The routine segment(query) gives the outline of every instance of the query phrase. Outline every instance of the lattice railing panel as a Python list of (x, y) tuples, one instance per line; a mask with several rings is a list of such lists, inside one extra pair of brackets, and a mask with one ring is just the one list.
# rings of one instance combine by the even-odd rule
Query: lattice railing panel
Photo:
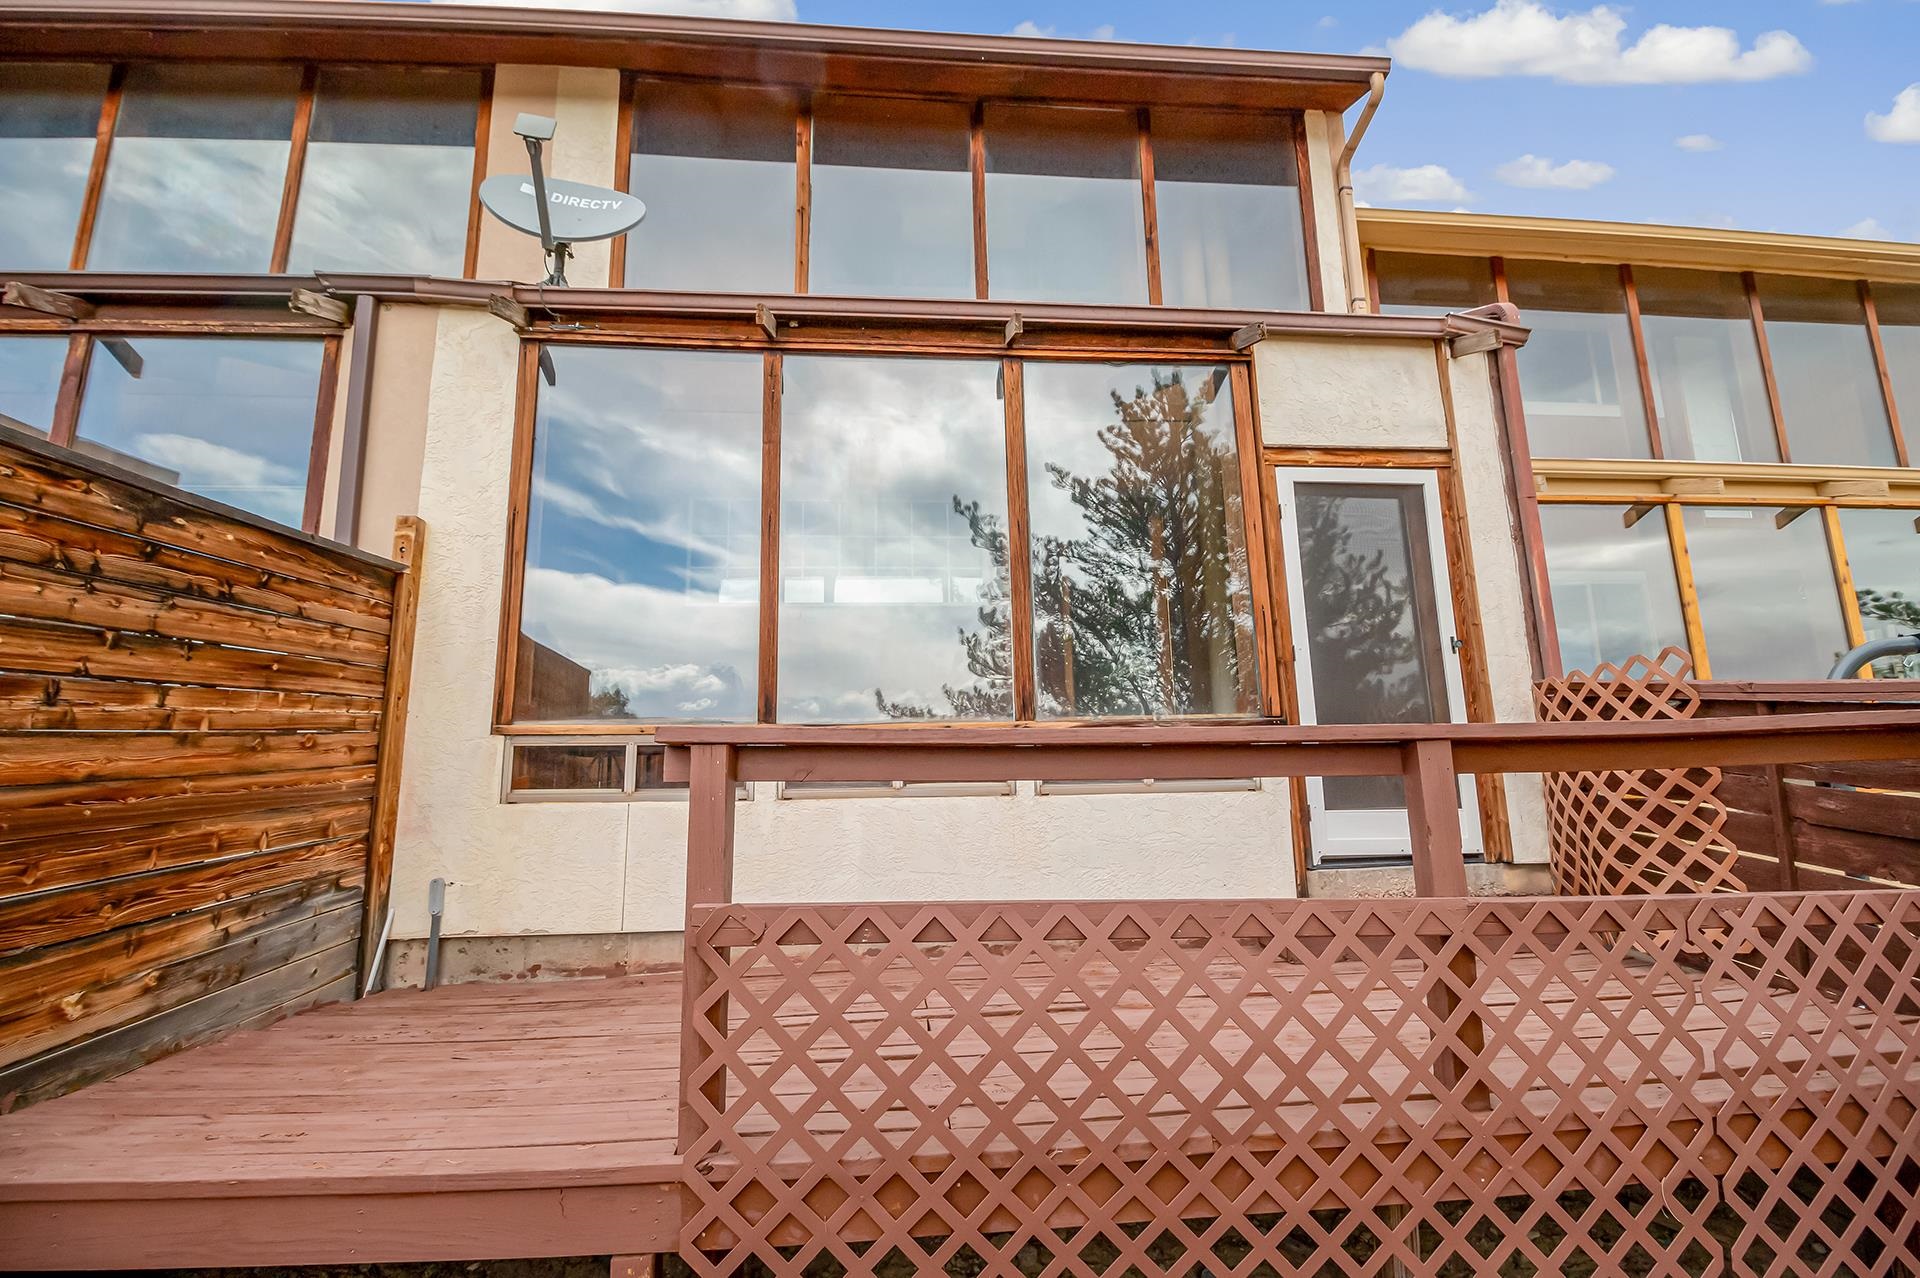
[(692, 1206), (682, 1254), (701, 1274), (938, 1272), (1016, 1275), (1383, 1274), (1396, 1262), (1412, 1273), (1879, 1274), (1915, 1271), (1920, 1157), (1920, 892), (1460, 900), (723, 906), (696, 908), (688, 955), (705, 983), (686, 1027), (704, 1058), (683, 1081), (696, 1132), (683, 1151)]
[[(1722, 831), (1727, 815), (1714, 798), (1722, 774), (1715, 767), (1678, 770), (1655, 769), (1544, 774), (1555, 886), (1562, 895), (1628, 895), (1644, 893), (1739, 891), (1744, 887), (1735, 870), (1735, 850)], [(1700, 697), (1688, 680), (1692, 666), (1686, 653), (1671, 646), (1654, 658), (1639, 657), (1535, 684), (1536, 714), (1542, 722), (1639, 721), (1694, 718)]]

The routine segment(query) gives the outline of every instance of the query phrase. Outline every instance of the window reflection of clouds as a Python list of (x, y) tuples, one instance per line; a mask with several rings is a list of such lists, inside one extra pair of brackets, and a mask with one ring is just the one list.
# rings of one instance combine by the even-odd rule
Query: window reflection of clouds
[(137, 380), (108, 350), (96, 345), (81, 399), (76, 448), (138, 469), (155, 478), (296, 527), (302, 524), (323, 344), (316, 340), (138, 336), (127, 340), (142, 362)]
[(1656, 511), (1625, 527), (1626, 507), (1552, 504), (1540, 508), (1556, 625), (1565, 668), (1590, 671), (1601, 662), (1623, 662), (1635, 655), (1657, 656), (1666, 646), (1688, 647), (1664, 518)]
[(1138, 166), (1138, 131), (1135, 113), (1123, 110), (990, 105), (985, 114), (987, 227), (990, 293), (995, 298), (1142, 305), (1147, 299), (1143, 209)]
[[(463, 273), (480, 79), (477, 73), (419, 69), (371, 70), (327, 68), (318, 77), (311, 135), (305, 156), (288, 270), (349, 269), (458, 275)], [(405, 175), (404, 197), (395, 199), (395, 175)]]
[(51, 430), (65, 358), (70, 343), (65, 336), (0, 336), (0, 422), (45, 436)]
[(824, 98), (815, 104), (811, 174), (809, 292), (835, 295), (969, 297), (974, 295), (971, 183), (969, 168), (969, 110), (964, 104), (893, 99)]
[(1776, 508), (1687, 507), (1684, 518), (1709, 660), (1714, 677), (1742, 679), (1822, 679), (1838, 656), (1848, 648), (1822, 520), (1816, 511), (1802, 514), (1783, 529), (1775, 526)]
[(1156, 212), (1160, 243), (1163, 301), (1174, 306), (1308, 310), (1305, 248), (1292, 125), (1285, 117), (1258, 114), (1155, 109), (1151, 117)]
[(92, 156), (108, 71), (104, 66), (0, 63), (0, 208), (7, 210), (0, 222), (0, 268), (20, 270), (65, 270), (69, 264)]
[(780, 716), (783, 721), (861, 721), (905, 717), (996, 718), (1010, 715), (1008, 580), (1003, 548), (997, 557), (979, 545), (955, 503), (977, 506), (981, 540), (1007, 531), (1004, 416), (996, 362), (904, 359), (788, 358), (782, 365)]
[(758, 615), (758, 545), (762, 362), (760, 355), (549, 346), (556, 385), (539, 385), (521, 626), (524, 639), (553, 652), (576, 676), (577, 688), (561, 680), (532, 690), (517, 680), (517, 718), (750, 719), (754, 716)]
[(288, 158), (299, 72), (298, 68), (143, 65), (130, 70), (116, 128), (88, 263), (90, 269), (216, 273), (256, 273), (268, 270)]
[(1796, 463), (1892, 466), (1895, 462), (1891, 430), (1865, 324), (1865, 310), (1854, 281), (1762, 276), (1757, 283), (1790, 452)]
[[(1841, 509), (1838, 515), (1861, 615), (1863, 631), (1867, 639), (1888, 638), (1920, 631), (1920, 523), (1920, 510)], [(1890, 658), (1874, 663), (1875, 673), (1883, 677), (1912, 677), (1920, 674), (1920, 657)]]

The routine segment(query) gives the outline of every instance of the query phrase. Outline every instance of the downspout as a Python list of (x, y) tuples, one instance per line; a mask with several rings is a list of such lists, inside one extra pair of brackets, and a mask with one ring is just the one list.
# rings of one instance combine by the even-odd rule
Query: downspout
[(1362, 249), (1359, 239), (1351, 166), (1353, 156), (1383, 98), (1385, 86), (1385, 72), (1373, 72), (1367, 100), (1351, 134), (1347, 137), (1336, 166), (1336, 177), (1341, 225), (1343, 266), (1348, 290), (1348, 313), (1366, 314), (1370, 308), (1364, 273)]

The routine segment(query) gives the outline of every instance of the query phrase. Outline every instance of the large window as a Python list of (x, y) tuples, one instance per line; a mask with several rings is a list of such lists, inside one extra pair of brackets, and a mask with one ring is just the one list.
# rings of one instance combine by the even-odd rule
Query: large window
[(1046, 717), (1252, 713), (1257, 703), (1246, 542), (1229, 370), (1223, 366), (1028, 364), (1025, 369), (1025, 424), (1030, 501), (1033, 622), (1040, 713)]
[(1007, 718), (1012, 714), (1011, 619), (1004, 422), (998, 362), (903, 359), (789, 358), (782, 364), (779, 668), (779, 718), (789, 722)]
[[(1843, 509), (1838, 511), (1863, 637), (1870, 640), (1920, 633), (1920, 509)], [(1920, 657), (1888, 658), (1875, 663), (1875, 674), (1884, 677), (1920, 677)]]
[(306, 524), (324, 344), (320, 339), (144, 336), (97, 342), (88, 366), (74, 446), (83, 452), (135, 469), (147, 476), (296, 527)]
[(1372, 255), (1380, 314), (1433, 316), (1480, 307), (1497, 301), (1490, 262), (1485, 258), (1461, 256), (1380, 252)]
[(1171, 306), (1305, 310), (1310, 307), (1294, 129), (1290, 118), (1157, 108), (1150, 117), (1163, 302)]
[[(1238, 448), (1233, 364), (1118, 365), (995, 358), (689, 351), (546, 343), (537, 360), (523, 559), (503, 713), (516, 724), (770, 719), (785, 722), (975, 721), (1255, 713), (1259, 705), (1247, 525)], [(778, 486), (778, 518), (762, 518), (762, 480)]]
[(965, 104), (878, 98), (828, 98), (816, 103), (813, 116), (810, 241), (808, 292), (832, 295), (972, 297), (975, 292), (969, 153), (969, 113)]
[(1622, 663), (1637, 655), (1653, 657), (1669, 646), (1686, 649), (1688, 644), (1665, 521), (1661, 513), (1614, 505), (1547, 505), (1540, 510), (1555, 619), (1563, 664), (1569, 670), (1591, 671), (1601, 663)]
[(635, 104), (629, 189), (647, 203), (647, 217), (626, 240), (625, 283), (630, 287), (667, 290), (784, 293), (794, 291), (796, 107), (789, 95), (755, 89), (642, 81)]
[(52, 433), (64, 364), (70, 341), (64, 336), (40, 335), (0, 336), (0, 423), (44, 436)]
[(1763, 275), (1756, 281), (1791, 459), (1799, 463), (1892, 466), (1896, 460), (1887, 410), (1869, 338), (1859, 286), (1851, 281)]
[[(479, 73), (410, 69), (325, 69), (319, 71), (287, 270), (296, 273), (335, 269), (461, 275), (465, 260), (477, 112), (481, 86)], [(396, 182), (404, 182), (404, 198), (396, 198)]]
[(1780, 461), (1780, 454), (1765, 385), (1751, 309), (1740, 276), (1731, 273), (1648, 268), (1635, 270), (1648, 358), (1655, 389), (1657, 414), (1666, 457), (1739, 462)]
[(756, 693), (762, 357), (755, 354), (547, 346), (537, 402), (511, 710), (516, 718), (551, 721), (753, 719)]
[(22, 271), (60, 271), (68, 268), (94, 150), (101, 107), (108, 80), (108, 68), (100, 66), (0, 63), (0, 209), (0, 269)]
[(1650, 456), (1643, 401), (1620, 273), (1617, 267), (1566, 263), (1508, 261), (1505, 265), (1510, 301), (1518, 307), (1532, 334), (1517, 356), (1529, 442), (1535, 456), (1639, 458)]
[(1686, 508), (1683, 519), (1712, 674), (1717, 678), (1777, 680), (1822, 679), (1848, 646), (1827, 540), (1818, 513), (1781, 512), (1773, 508), (1707, 506)]
[(986, 111), (986, 196), (989, 293), (994, 297), (1022, 300), (1138, 304), (1148, 301), (1138, 122), (1135, 112), (1105, 109), (993, 105)]

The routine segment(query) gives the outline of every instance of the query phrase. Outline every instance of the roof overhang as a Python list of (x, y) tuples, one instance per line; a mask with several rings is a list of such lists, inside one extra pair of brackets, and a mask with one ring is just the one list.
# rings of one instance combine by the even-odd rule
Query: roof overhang
[(1385, 251), (1506, 257), (1520, 259), (1595, 262), (1808, 275), (1896, 282), (1920, 282), (1920, 244), (1690, 227), (1369, 208), (1359, 210), (1359, 231), (1364, 247)]
[(0, 0), (0, 44), (14, 57), (278, 60), (487, 65), (502, 63), (599, 67), (785, 85), (812, 90), (859, 90), (941, 96), (1342, 111), (1366, 93), (1370, 75), (1390, 69), (1386, 58), (883, 30), (625, 13), (346, 0)]

